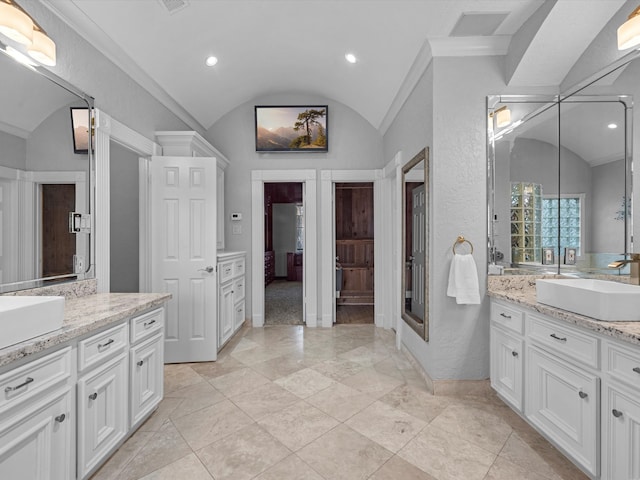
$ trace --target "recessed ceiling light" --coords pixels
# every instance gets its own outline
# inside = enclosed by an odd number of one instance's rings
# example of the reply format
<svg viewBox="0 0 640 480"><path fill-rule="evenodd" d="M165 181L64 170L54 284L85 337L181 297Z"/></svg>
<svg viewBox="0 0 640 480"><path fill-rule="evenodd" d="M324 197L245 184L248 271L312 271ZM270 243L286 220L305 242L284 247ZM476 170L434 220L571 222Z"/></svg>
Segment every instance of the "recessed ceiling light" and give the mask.
<svg viewBox="0 0 640 480"><path fill-rule="evenodd" d="M345 54L345 58L348 62L353 64L357 62L357 59L354 54L350 53L346 53L348 54Z"/></svg>
<svg viewBox="0 0 640 480"><path fill-rule="evenodd" d="M217 57L213 56L210 56L206 58L205 64L210 67L211 67L216 65L218 61Z"/></svg>
<svg viewBox="0 0 640 480"><path fill-rule="evenodd" d="M611 123L606 126L610 129L616 129L618 127L617 124L613 123Z"/></svg>

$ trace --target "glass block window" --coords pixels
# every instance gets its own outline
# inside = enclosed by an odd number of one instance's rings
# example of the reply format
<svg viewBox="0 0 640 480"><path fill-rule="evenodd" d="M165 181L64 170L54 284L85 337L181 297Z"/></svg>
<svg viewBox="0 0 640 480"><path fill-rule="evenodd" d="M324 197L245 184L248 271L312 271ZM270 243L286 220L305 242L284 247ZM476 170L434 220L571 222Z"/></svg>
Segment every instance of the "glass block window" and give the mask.
<svg viewBox="0 0 640 480"><path fill-rule="evenodd" d="M561 255L564 255L565 248L575 248L577 256L581 256L582 236L582 227L583 195L564 195L559 198L556 196L543 198L542 207L542 247L554 248L556 258L562 258Z"/></svg>
<svg viewBox="0 0 640 480"><path fill-rule="evenodd" d="M297 251L304 251L304 208L302 204L296 204L296 247Z"/></svg>

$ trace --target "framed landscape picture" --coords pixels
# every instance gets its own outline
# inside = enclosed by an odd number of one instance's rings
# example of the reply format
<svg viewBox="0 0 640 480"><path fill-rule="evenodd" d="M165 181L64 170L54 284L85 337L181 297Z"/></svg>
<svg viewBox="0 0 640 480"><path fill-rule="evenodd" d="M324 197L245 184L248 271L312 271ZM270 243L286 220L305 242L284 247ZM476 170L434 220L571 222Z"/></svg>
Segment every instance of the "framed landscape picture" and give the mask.
<svg viewBox="0 0 640 480"><path fill-rule="evenodd" d="M328 105L312 105L310 106L255 106L255 140L257 152L328 152Z"/></svg>

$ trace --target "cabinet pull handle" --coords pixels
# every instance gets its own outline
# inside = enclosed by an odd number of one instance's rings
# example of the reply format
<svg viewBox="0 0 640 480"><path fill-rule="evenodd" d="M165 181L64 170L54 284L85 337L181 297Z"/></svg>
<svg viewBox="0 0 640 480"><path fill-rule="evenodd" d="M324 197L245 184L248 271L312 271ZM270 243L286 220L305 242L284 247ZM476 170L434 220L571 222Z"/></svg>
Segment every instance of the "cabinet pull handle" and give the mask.
<svg viewBox="0 0 640 480"><path fill-rule="evenodd" d="M89 399L92 400L96 400L98 395L97 392L92 393L94 394L89 395Z"/></svg>
<svg viewBox="0 0 640 480"><path fill-rule="evenodd" d="M104 348L109 346L114 343L114 341L113 339L109 339L106 343L102 344L98 344L98 349Z"/></svg>
<svg viewBox="0 0 640 480"><path fill-rule="evenodd" d="M145 322L144 324L144 328L147 328L152 325L156 323L156 320L154 319L149 322Z"/></svg>
<svg viewBox="0 0 640 480"><path fill-rule="evenodd" d="M31 377L27 377L25 381L22 383L14 387L9 386L5 388L5 393L8 393L17 390L26 386L34 381L35 380Z"/></svg>
<svg viewBox="0 0 640 480"><path fill-rule="evenodd" d="M144 361L142 360L138 361L137 364L138 366L142 366L144 363Z"/></svg>
<svg viewBox="0 0 640 480"><path fill-rule="evenodd" d="M513 318L511 316L504 313L500 313L500 317L501 316L505 318L509 319Z"/></svg>
<svg viewBox="0 0 640 480"><path fill-rule="evenodd" d="M565 337L559 337L554 333L549 336L559 341L566 342L567 340L567 338Z"/></svg>
<svg viewBox="0 0 640 480"><path fill-rule="evenodd" d="M66 416L65 414L58 415L60 416L55 417L55 421L59 423L65 422Z"/></svg>
<svg viewBox="0 0 640 480"><path fill-rule="evenodd" d="M518 352L516 351L512 351L512 356L514 357L518 357Z"/></svg>
<svg viewBox="0 0 640 480"><path fill-rule="evenodd" d="M637 367L633 368L633 371L636 373L640 374L640 367Z"/></svg>
<svg viewBox="0 0 640 480"><path fill-rule="evenodd" d="M613 409L612 412L613 416L617 418L623 417L622 416L623 414L624 413L616 409Z"/></svg>
<svg viewBox="0 0 640 480"><path fill-rule="evenodd" d="M584 399L588 397L588 394L582 391L579 391L578 393L581 399Z"/></svg>

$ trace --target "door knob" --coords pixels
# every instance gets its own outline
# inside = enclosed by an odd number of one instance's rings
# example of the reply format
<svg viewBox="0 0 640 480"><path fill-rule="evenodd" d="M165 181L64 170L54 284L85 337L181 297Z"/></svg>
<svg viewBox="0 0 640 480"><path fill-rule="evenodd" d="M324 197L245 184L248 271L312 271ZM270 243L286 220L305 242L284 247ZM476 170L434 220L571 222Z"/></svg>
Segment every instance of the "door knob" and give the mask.
<svg viewBox="0 0 640 480"><path fill-rule="evenodd" d="M211 273L215 270L214 269L212 266L208 266L203 269L199 269L198 271L203 271L207 273Z"/></svg>

